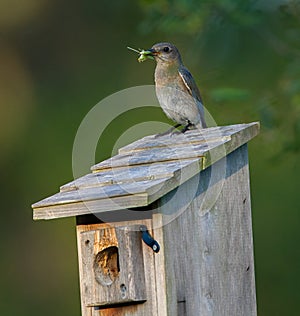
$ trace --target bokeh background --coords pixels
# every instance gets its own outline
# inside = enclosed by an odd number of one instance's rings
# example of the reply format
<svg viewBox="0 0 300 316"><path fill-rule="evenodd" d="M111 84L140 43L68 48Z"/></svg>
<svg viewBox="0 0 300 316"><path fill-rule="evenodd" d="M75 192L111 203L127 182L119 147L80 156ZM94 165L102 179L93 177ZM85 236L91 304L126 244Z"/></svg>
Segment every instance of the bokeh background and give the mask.
<svg viewBox="0 0 300 316"><path fill-rule="evenodd" d="M260 135L249 144L253 215L258 312L260 316L279 315L300 315L300 239L299 234L300 220L299 167L300 135L300 3L296 0L204 0L153 1L147 0L124 1L10 0L0 0L0 126L1 222L0 239L1 261L0 315L80 315L78 273L74 219L32 222L31 204L57 192L60 185L72 180L72 145L78 126L85 115L98 101L115 92L133 86L153 83L154 62L150 61L138 65L135 54L126 50L126 46L147 48L160 41L170 41L177 45L183 56L186 66L191 70L202 92L205 104L219 125L249 122L259 120L262 126ZM109 158L116 139L130 126L147 120L168 121L160 110L145 109L131 112L111 124L99 143L96 161Z"/></svg>

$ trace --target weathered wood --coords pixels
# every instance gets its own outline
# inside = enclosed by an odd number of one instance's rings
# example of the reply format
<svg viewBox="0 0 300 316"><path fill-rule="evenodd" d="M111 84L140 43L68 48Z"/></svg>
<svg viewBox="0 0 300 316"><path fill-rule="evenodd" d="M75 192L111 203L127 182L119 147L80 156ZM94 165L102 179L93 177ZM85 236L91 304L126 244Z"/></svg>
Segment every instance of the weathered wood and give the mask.
<svg viewBox="0 0 300 316"><path fill-rule="evenodd" d="M153 217L153 225L161 228L154 230L154 236L164 244L162 257L155 259L162 261L156 268L157 277L165 276L165 282L161 282L157 290L161 293L167 293L166 297L167 312L163 315L196 315L207 316L212 315L225 316L256 315L256 304L254 270L249 178L247 154L247 146L244 145L214 165L215 169L226 162L226 176L219 197L211 208L205 211L202 206L209 191L214 191L217 184L210 185L211 167L201 172L200 179L195 177L182 184L180 197L181 201L169 199L171 192L162 198L159 213ZM170 209L175 211L186 204L186 210L169 223ZM196 184L198 188L195 198L191 201L189 191ZM158 304L161 303L158 297Z"/></svg>
<svg viewBox="0 0 300 316"><path fill-rule="evenodd" d="M161 136L157 137L154 135L147 136L130 144L119 149L119 153L122 154L130 153L145 150L151 148L162 148L168 147L168 148L181 146L185 147L190 144L193 145L210 144L217 143L220 141L224 142L230 140L231 140L232 136L239 133L240 143L246 143L250 139L257 135L259 129L259 125L258 121L253 123L245 124L238 124L226 126L220 126L212 127L200 130L191 130L183 134L179 133L172 136L168 135ZM101 165L101 163L92 167L93 170L97 169L97 166Z"/></svg>
<svg viewBox="0 0 300 316"><path fill-rule="evenodd" d="M185 160L178 160L166 163L156 163L143 165L133 166L126 166L122 168L108 169L95 173L88 174L71 182L64 185L60 187L60 191L62 192L92 187L96 187L116 184L120 185L124 183L134 183L142 181L148 181L171 177L173 176L175 172L199 160L197 159L187 159Z"/></svg>
<svg viewBox="0 0 300 316"><path fill-rule="evenodd" d="M34 212L34 220L47 219L51 219L68 217L73 216L78 216L86 214L93 214L108 210L110 211L121 210L124 208L130 208L138 206L143 206L148 205L148 198L147 194L137 194L131 195L129 200L127 195L119 197L115 197L106 199L97 200L80 201L81 194L78 195L79 201L77 202L63 204L44 206L46 207L37 207Z"/></svg>
<svg viewBox="0 0 300 316"><path fill-rule="evenodd" d="M139 233L136 229L141 225L146 225L151 230L151 220L145 220L143 221L136 221L107 224L77 225L77 235L81 296L82 316L100 316L117 315L128 316L139 315L141 316L156 315L157 307L155 285L156 287L154 260L154 252L142 242ZM98 253L110 246L117 246L119 250L120 271L114 275L112 284L106 286L98 283L95 279L93 264ZM129 305L121 305L126 302Z"/></svg>
<svg viewBox="0 0 300 316"><path fill-rule="evenodd" d="M248 141L258 133L259 123L251 123L228 126L189 131L184 134L168 135L160 137L149 136L132 144L120 149L120 154L92 167L93 174L85 176L61 187L61 192L32 205L34 212L34 219L49 219L62 217L83 215L95 212L101 212L134 207L139 207L148 205L180 185L184 182Z"/></svg>
<svg viewBox="0 0 300 316"><path fill-rule="evenodd" d="M165 146L164 148L150 148L146 150L140 151L133 151L133 153L124 154L120 154L104 161L96 165L92 169L92 171L95 172L112 168L114 169L121 168L125 166L133 166L156 163L159 162L172 162L178 160L188 159L197 157L202 158L204 152L215 146L221 145L224 142L220 141L214 143L209 146L205 143L198 145L193 145L185 144L188 146L169 147Z"/></svg>
<svg viewBox="0 0 300 316"><path fill-rule="evenodd" d="M189 160L189 164L178 164L178 168L174 171L172 175L159 179L155 179L131 182L127 182L105 186L83 188L79 190L63 191L35 204L34 219L46 218L47 219L70 216L70 206L72 209L72 215L78 215L104 212L108 210L115 210L140 206L145 206L150 204L166 193L177 187L197 173L201 170L201 165L198 160Z"/></svg>
<svg viewBox="0 0 300 316"><path fill-rule="evenodd" d="M143 258L142 253L142 244L141 235L138 225L134 226L121 226L117 228L104 227L80 233L81 252L84 259L80 264L82 265L83 276L81 281L85 290L83 295L84 305L88 307L109 305L108 306L130 303L142 302L146 301L145 284L145 275Z"/></svg>
<svg viewBox="0 0 300 316"><path fill-rule="evenodd" d="M147 288L147 300L141 304L126 306L115 306L111 308L100 310L83 305L83 316L90 315L123 315L184 316L195 315L208 316L212 315L225 316L256 315L256 304L250 198L249 177L247 154L247 146L244 145L213 165L187 181L181 185L180 196L172 200L173 190L159 200L160 206L152 221L127 222L115 223L121 226L129 226L143 223L149 227L153 226L153 236L159 242L161 249L159 253L154 255L152 251L143 245L144 264L145 275L148 279ZM207 198L219 185L221 189L219 195L212 207L208 208L203 208ZM112 227L106 223L95 225L78 225L78 231L93 231L105 227ZM213 167L222 172L224 164L226 172L224 178L220 177L215 181L211 181ZM197 192L191 201L190 189L196 187ZM130 252L130 261L140 252ZM183 207L184 211L177 214ZM80 263L85 259L79 258Z"/></svg>
<svg viewBox="0 0 300 316"><path fill-rule="evenodd" d="M242 316L256 316L256 304L248 161L246 143L258 133L259 123L251 123L189 131L183 135L149 136L120 149L119 154L92 167L92 173L61 186L60 192L33 205L35 219L47 219L71 216L77 216L77 235L82 316L199 316ZM141 241L140 225L145 225L160 245L160 252L156 254Z"/></svg>
<svg viewBox="0 0 300 316"><path fill-rule="evenodd" d="M170 283L167 284L167 276L166 269L168 269L166 264L167 262L166 257L167 253L165 251L165 245L163 227L162 214L155 214L153 217L153 221L152 225L155 225L156 228L153 231L153 236L159 243L161 248L159 255L156 256L154 261L155 267L155 274L156 286L155 290L156 294L157 306L159 307L157 311L157 316L163 316L168 315L168 300L167 296L169 295L167 285L169 285ZM172 266L177 263L173 262Z"/></svg>

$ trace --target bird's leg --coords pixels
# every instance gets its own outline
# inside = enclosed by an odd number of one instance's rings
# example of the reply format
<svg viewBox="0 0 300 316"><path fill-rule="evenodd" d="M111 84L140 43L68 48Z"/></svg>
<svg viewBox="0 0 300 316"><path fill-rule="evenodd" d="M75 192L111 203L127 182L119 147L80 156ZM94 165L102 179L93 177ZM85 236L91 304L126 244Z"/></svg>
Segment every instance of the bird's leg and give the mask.
<svg viewBox="0 0 300 316"><path fill-rule="evenodd" d="M189 128L190 127L194 125L190 122L188 122L188 123L181 131L181 133L185 133Z"/></svg>
<svg viewBox="0 0 300 316"><path fill-rule="evenodd" d="M164 136L171 133L177 128L182 125L178 123L179 124L177 124L169 129L167 131L156 135L155 138L157 137Z"/></svg>

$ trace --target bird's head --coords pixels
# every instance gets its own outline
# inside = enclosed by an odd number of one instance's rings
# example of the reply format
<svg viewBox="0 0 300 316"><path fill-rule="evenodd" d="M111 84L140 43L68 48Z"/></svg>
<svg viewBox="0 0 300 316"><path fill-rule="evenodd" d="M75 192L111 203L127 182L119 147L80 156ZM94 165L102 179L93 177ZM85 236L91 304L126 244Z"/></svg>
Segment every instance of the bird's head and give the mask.
<svg viewBox="0 0 300 316"><path fill-rule="evenodd" d="M149 55L154 57L157 63L181 63L181 58L180 54L178 50L173 44L165 42L161 43L158 43L152 46L150 50L144 51Z"/></svg>

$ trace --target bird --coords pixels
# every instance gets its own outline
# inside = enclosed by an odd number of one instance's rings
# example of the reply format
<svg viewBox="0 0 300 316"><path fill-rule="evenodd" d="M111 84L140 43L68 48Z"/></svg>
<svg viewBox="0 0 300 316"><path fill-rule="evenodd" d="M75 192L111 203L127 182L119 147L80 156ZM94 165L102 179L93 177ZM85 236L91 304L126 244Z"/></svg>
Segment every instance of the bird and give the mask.
<svg viewBox="0 0 300 316"><path fill-rule="evenodd" d="M166 115L177 124L165 133L169 133L178 127L183 126L182 133L184 133L190 129L199 129L206 128L207 126L204 115L204 108L200 92L192 75L188 69L184 65L179 51L175 45L167 42L161 42L153 45L150 49L143 51L143 56L148 57L150 56L155 59L156 63L155 73L154 77L156 94L160 105Z"/></svg>

